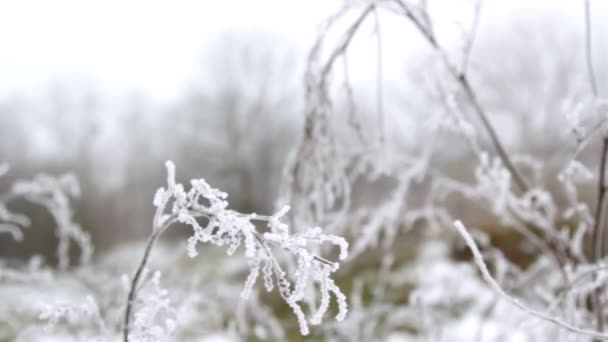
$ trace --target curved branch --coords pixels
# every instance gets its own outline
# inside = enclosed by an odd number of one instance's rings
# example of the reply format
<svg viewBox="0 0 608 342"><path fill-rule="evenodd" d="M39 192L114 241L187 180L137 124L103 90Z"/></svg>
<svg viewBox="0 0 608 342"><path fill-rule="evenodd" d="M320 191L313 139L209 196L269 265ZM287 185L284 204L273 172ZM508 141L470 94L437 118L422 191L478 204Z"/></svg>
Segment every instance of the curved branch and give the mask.
<svg viewBox="0 0 608 342"><path fill-rule="evenodd" d="M127 299L127 304L123 321L123 342L129 342L130 322L131 312L133 311L133 307L137 292L138 285L144 269L146 268L152 249L154 245L162 233L168 229L176 220L177 216L175 214L166 220L166 222L159 229L155 229L151 236L149 238L147 242L144 254L136 271L131 282L130 288ZM155 215L155 223L157 222L156 217L160 217L159 215Z"/></svg>
<svg viewBox="0 0 608 342"><path fill-rule="evenodd" d="M409 6L400 0L396 0L397 5L399 6L405 15L414 25L435 51L438 52L444 65L456 82L460 85L481 122L485 130L488 134L492 144L505 166L511 174L514 180L516 185L521 192L526 192L530 189L527 183L515 166L502 144L495 129L489 120L488 115L481 105L474 90L471 86L469 79L466 72L459 72L453 64L449 60L445 52L441 47L438 42L434 32L423 23L412 11Z"/></svg>
<svg viewBox="0 0 608 342"><path fill-rule="evenodd" d="M497 293L508 302L530 315L572 332L602 340L608 340L608 335L595 331L577 327L571 324L528 307L519 300L507 294L492 276L486 265L482 255L473 239L461 221L455 221L454 225L472 253L476 264L481 272L484 279L490 286Z"/></svg>

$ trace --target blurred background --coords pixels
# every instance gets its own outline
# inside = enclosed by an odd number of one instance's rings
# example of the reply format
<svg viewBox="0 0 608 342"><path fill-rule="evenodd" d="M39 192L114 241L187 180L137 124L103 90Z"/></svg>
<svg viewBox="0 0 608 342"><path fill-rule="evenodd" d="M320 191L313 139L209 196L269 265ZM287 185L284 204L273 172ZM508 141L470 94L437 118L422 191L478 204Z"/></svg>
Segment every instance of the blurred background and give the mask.
<svg viewBox="0 0 608 342"><path fill-rule="evenodd" d="M201 177L229 194L232 207L245 212L269 213L273 210L285 160L298 141L303 126L304 110L303 79L307 56L321 23L339 8L341 1L287 1L271 0L249 1L104 1L98 0L16 1L0 0L0 161L8 164L11 170L0 179L0 193L17 179L28 179L41 172L53 174L73 172L81 182L82 196L74 201L77 220L91 235L98 251L118 243L146 237L151 229L153 193L165 182L164 160L174 160L181 180ZM483 1L482 15L470 65L480 95L509 150L540 156L551 175L569 156L563 143L574 139L567 127L568 115L588 99L583 43L583 6L576 1ZM430 51L409 23L388 16L381 19L382 53L378 56L373 29L361 35L349 51L349 77L360 113L375 112L379 64L390 142L413 149L428 144L435 121L443 111L430 80L438 76ZM55 241L47 212L25 203L13 203L15 211L28 213L39 228L27 230L24 242L16 245L9 235L0 236L0 257L19 257L54 251ZM429 1L444 46L458 45L471 20L475 1ZM446 171L458 178L472 177L473 159L461 137L447 132L437 144L446 144L434 156ZM600 80L607 75L605 24L599 19L608 17L608 7L596 2L593 7L596 67ZM377 196L382 187L368 187L357 196ZM337 100L336 111L347 110Z"/></svg>

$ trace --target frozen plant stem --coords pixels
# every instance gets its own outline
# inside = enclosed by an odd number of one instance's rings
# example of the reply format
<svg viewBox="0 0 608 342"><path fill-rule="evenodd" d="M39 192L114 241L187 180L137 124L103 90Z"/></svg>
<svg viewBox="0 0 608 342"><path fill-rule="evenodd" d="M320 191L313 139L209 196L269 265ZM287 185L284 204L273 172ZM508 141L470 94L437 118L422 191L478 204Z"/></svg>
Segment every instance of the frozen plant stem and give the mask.
<svg viewBox="0 0 608 342"><path fill-rule="evenodd" d="M598 183L597 204L595 212L594 225L592 232L593 232L593 237L592 239L594 244L593 259L595 261L600 261L604 254L603 247L603 239L604 213L607 190L605 173L606 175L606 165L608 149L608 135L603 138L598 175Z"/></svg>
<svg viewBox="0 0 608 342"><path fill-rule="evenodd" d="M490 273L479 249L464 225L461 221L455 221L454 226L465 242L467 246L471 251L473 255L474 261L478 267L484 279L497 294L505 300L520 309L525 313L547 322L554 324L562 328L575 333L591 337L600 340L608 340L608 335L595 331L576 327L567 322L564 321L528 307L519 300L506 293Z"/></svg>
<svg viewBox="0 0 608 342"><path fill-rule="evenodd" d="M604 214L607 189L606 186L606 161L608 150L608 132L603 132L602 146L598 174L598 192L592 235L593 250L591 259L597 263L604 256L604 231ZM588 73L589 84L592 92L594 103L599 95L598 87L593 65L592 52L592 28L591 21L590 0L585 0L584 4L585 16L585 49L586 65ZM596 317L596 326L599 332L604 331L604 322L603 307L601 299L601 294L603 286L594 291L592 298Z"/></svg>
<svg viewBox="0 0 608 342"><path fill-rule="evenodd" d="M131 282L127 300L127 305L125 310L123 330L123 342L129 342L129 333L131 312L133 311L133 305L136 298L136 291L138 287L141 276L148 262L152 248L162 233L175 221L175 217L171 218L159 229L155 229L153 233L149 238L147 242L143 256Z"/></svg>
<svg viewBox="0 0 608 342"><path fill-rule="evenodd" d="M167 188L158 188L153 201L156 211L153 222L153 232L147 242L143 256L131 282L124 316L123 341L128 342L131 328L130 320L138 300L137 293L153 247L160 236L173 224L179 222L190 226L193 230L193 234L188 240L187 254L192 258L198 254L196 247L199 242L208 243L228 247L227 253L231 256L240 246L244 246L244 255L248 260L250 272L240 297L247 298L262 271L267 292L277 287L281 296L293 310L300 326L300 332L305 336L309 331L309 324L319 324L329 308L330 295L334 295L338 303L338 313L335 319L340 320L345 318L348 306L344 295L330 276L339 269L339 263L330 261L316 255L309 248L309 244L329 243L340 248L339 260L344 260L348 254L348 243L342 237L324 234L319 227L311 228L302 233L289 233L289 227L280 220L290 208L285 207L273 215L244 214L228 209L227 194L213 188L202 179L193 179L189 190L175 180L175 167L170 160L167 164ZM308 319L298 302L303 301L309 285L314 287L314 283L319 283L322 301L312 316ZM296 259L295 285L291 282L272 253L270 246L277 246ZM262 234L257 231L253 221L267 222L269 231ZM202 218L208 222L204 227L197 221Z"/></svg>
<svg viewBox="0 0 608 342"><path fill-rule="evenodd" d="M598 190L597 205L595 213L595 217L594 226L592 232L592 238L594 250L592 253L592 260L598 262L602 259L604 252L603 244L604 236L603 232L604 228L604 213L607 190L605 177L606 171L606 156L608 152L608 134L605 134L603 138L602 148L599 168L598 181ZM603 307L601 297L604 287L599 287L593 294L593 304L596 316L596 324L598 331L604 331L604 322Z"/></svg>
<svg viewBox="0 0 608 342"><path fill-rule="evenodd" d="M346 33L341 42L336 49L332 52L330 57L321 70L321 80L325 80L328 74L330 73L335 61L339 56L344 55L345 52L361 25L367 17L375 8L375 4L368 5L366 8L355 21Z"/></svg>
<svg viewBox="0 0 608 342"><path fill-rule="evenodd" d="M520 192L524 193L528 191L529 187L522 175L518 171L505 149L496 132L489 120L486 112L482 107L470 83L465 69L458 71L454 65L450 62L446 53L439 44L431 25L428 15L425 16L425 23L415 15L407 4L400 0L396 0L395 2L409 20L413 23L416 28L432 47L436 51L438 52L444 65L450 74L463 90L482 124L500 158L511 174ZM468 47L469 54L472 47ZM478 28L475 26L475 33ZM479 21L479 18L474 19Z"/></svg>
<svg viewBox="0 0 608 342"><path fill-rule="evenodd" d="M599 90L596 79L593 65L592 46L592 32L590 2L590 0L585 0L584 7L585 5L585 50L586 64L590 86L593 94L594 98L597 98L599 94Z"/></svg>
<svg viewBox="0 0 608 342"><path fill-rule="evenodd" d="M446 52L440 45L433 29L432 23L429 14L424 10L419 16L412 9L410 5L401 0L394 0L397 6L400 10L400 14L405 16L414 26L428 43L438 54L442 63L450 75L463 91L477 117L481 123L500 159L511 175L516 188L521 193L529 193L530 187L525 179L516 167L508 153L504 147L494 127L490 121L488 113L482 106L477 94L473 88L468 76L467 69L475 36L478 30L478 24L480 17L481 2L477 3L474 21L472 28L472 35L469 40L465 53L465 62L460 70L450 61ZM554 257L560 269L563 268L564 261L563 252L557 247L547 243L543 243Z"/></svg>

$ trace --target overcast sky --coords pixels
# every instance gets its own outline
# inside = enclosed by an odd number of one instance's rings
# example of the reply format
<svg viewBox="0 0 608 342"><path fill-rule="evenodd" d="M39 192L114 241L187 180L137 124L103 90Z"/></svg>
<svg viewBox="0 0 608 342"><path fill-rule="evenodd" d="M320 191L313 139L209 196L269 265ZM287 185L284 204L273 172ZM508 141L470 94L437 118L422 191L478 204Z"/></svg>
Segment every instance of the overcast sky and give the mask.
<svg viewBox="0 0 608 342"><path fill-rule="evenodd" d="M279 32L304 50L312 43L317 25L340 4L340 0L227 0L215 1L193 0L13 0L0 0L0 92L5 95L44 87L50 81L68 78L85 78L98 83L101 89L115 93L138 90L155 97L169 98L179 93L185 81L195 68L203 46L217 34L228 29L261 29ZM486 22L509 16L514 10L547 11L558 11L578 20L582 14L582 0L555 0L517 1L485 0L482 19ZM384 55L398 63L407 54L409 43L398 25L387 22L382 33L388 36ZM448 24L454 16L465 17L471 8L471 0L432 1L437 17L445 16ZM373 49L368 46L360 49L362 70L373 69L364 66L373 62ZM448 25L443 31L449 33L453 28ZM371 39L359 45L374 44Z"/></svg>
<svg viewBox="0 0 608 342"><path fill-rule="evenodd" d="M122 89L143 88L155 95L165 96L173 94L194 66L195 60L208 40L223 30L261 28L279 31L295 41L305 42L313 37L316 23L320 21L326 13L331 12L331 1L323 0L304 1L258 0L254 1L142 0L98 0L8 1L0 0L0 90L5 91L15 89L28 89L39 85L42 81L70 76L81 76L90 77L114 88Z"/></svg>

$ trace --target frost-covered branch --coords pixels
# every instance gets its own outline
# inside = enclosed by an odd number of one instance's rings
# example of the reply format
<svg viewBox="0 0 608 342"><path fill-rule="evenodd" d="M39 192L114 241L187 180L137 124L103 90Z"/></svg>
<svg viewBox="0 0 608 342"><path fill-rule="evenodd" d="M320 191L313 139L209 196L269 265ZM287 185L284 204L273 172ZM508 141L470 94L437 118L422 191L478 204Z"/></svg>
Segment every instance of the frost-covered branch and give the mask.
<svg viewBox="0 0 608 342"><path fill-rule="evenodd" d="M309 324L319 324L329 308L330 295L334 296L338 303L338 312L336 319L341 320L345 318L347 311L346 297L336 285L331 276L339 267L339 263L326 260L312 252L311 246L327 243L340 247L339 259L343 260L347 257L348 243L341 237L323 234L321 228L311 228L302 233L291 234L287 225L280 220L290 208L286 207L271 216L252 214L244 214L228 209L227 194L211 187L202 179L191 180L191 188L187 190L175 180L175 166L169 160L166 164L168 175L166 188L161 188L156 192L153 202L156 208L153 225L153 232L149 239L141 262L132 280L125 311L123 333L124 341L129 341L131 313L138 298L138 290L141 278L154 244L163 232L176 222L185 224L193 228L193 235L188 239L187 252L191 258L198 256L197 245L201 242L227 247L227 252L230 256L243 245L250 270L241 296L247 299L261 272L266 291L272 291L276 286L281 296L297 316L302 335L309 334ZM299 303L304 299L307 290L313 283L318 283L321 291L321 302L309 319ZM297 267L293 284L273 253L273 248L278 248L286 252L296 260ZM264 233L257 232L255 221L266 223L268 231Z"/></svg>
<svg viewBox="0 0 608 342"><path fill-rule="evenodd" d="M536 310L529 307L516 298L513 297L506 293L490 273L482 255L477 245L461 221L454 222L454 226L465 241L466 244L471 251L475 262L487 283L505 300L530 315L540 319L554 324L566 330L586 336L608 340L608 335L592 330L576 327L569 323Z"/></svg>
<svg viewBox="0 0 608 342"><path fill-rule="evenodd" d="M434 31L432 27L430 17L424 8L416 12L412 6L401 0L395 0L395 3L402 12L413 24L434 50L438 52L444 65L456 82L461 86L490 139L500 158L511 174L518 188L522 192L526 192L529 188L527 183L514 164L499 137L494 127L489 120L488 114L483 108L471 84L465 68L459 71L455 65L450 61L445 50L440 46ZM475 23L474 28L474 33L478 30ZM479 18L474 19L479 21Z"/></svg>
<svg viewBox="0 0 608 342"><path fill-rule="evenodd" d="M31 224L30 220L27 216L11 212L6 206L10 202L22 198L46 208L52 216L55 223L55 233L59 241L57 248L57 255L60 269L66 269L70 264L69 250L71 242L76 244L80 250L80 264L86 263L91 259L93 252L93 247L90 236L79 224L74 221L74 214L71 207L71 200L80 195L80 186L74 175L68 174L58 177L43 174L39 174L30 180L19 180L13 184L10 190L0 196L0 233L9 233L19 242L23 237L22 228L27 227ZM0 170L0 176L6 171Z"/></svg>

